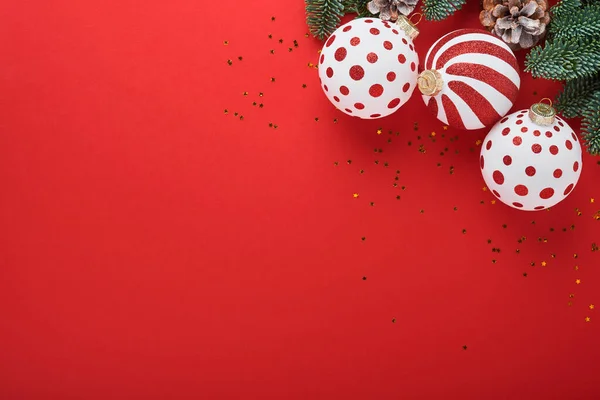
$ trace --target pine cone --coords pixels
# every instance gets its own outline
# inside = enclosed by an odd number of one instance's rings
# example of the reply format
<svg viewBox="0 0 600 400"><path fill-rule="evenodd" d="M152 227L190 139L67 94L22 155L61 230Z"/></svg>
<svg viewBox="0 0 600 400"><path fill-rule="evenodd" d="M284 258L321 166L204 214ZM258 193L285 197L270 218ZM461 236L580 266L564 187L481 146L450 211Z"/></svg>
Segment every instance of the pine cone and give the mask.
<svg viewBox="0 0 600 400"><path fill-rule="evenodd" d="M536 45L546 35L546 27L550 20L548 0L483 0L483 9L480 13L480 22L491 32L500 37L508 44L511 49L516 50L530 48Z"/></svg>
<svg viewBox="0 0 600 400"><path fill-rule="evenodd" d="M373 14L379 13L379 19L386 20L397 21L399 14L408 15L413 11L417 4L418 0L372 0L367 5L368 10Z"/></svg>

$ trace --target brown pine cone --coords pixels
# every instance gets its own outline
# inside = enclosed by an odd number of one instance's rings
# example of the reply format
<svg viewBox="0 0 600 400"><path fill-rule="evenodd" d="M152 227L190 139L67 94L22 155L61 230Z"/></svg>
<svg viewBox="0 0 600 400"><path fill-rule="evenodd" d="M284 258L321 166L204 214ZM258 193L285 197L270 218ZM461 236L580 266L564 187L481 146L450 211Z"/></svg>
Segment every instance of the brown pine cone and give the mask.
<svg viewBox="0 0 600 400"><path fill-rule="evenodd" d="M417 4L418 0L371 0L367 5L368 10L373 14L379 13L379 18L383 20L389 20L395 22L398 18L400 14L408 16L413 11Z"/></svg>
<svg viewBox="0 0 600 400"><path fill-rule="evenodd" d="M512 50L526 49L534 46L546 35L546 27L550 20L548 0L483 0L483 9L480 13L480 21L482 25L497 36L501 37L509 46Z"/></svg>

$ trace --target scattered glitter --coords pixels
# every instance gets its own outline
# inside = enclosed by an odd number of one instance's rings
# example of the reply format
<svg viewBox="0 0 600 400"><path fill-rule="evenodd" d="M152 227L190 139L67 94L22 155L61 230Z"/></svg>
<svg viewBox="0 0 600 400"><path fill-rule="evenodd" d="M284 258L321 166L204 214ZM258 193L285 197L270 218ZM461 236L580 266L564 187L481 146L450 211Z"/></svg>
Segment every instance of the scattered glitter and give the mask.
<svg viewBox="0 0 600 400"><path fill-rule="evenodd" d="M579 285L581 282L581 280L580 279L576 279L575 282L575 283Z"/></svg>

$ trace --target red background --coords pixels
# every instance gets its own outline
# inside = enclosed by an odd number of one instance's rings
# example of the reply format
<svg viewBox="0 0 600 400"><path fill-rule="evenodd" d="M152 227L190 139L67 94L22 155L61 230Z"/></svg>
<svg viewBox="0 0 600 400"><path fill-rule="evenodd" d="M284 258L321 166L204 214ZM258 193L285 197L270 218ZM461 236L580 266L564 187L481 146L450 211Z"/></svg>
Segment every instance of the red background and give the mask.
<svg viewBox="0 0 600 400"><path fill-rule="evenodd" d="M0 298L0 398L9 399L599 399L600 318L590 304L600 304L600 253L591 250L599 238L599 160L586 155L580 183L569 198L548 212L527 213L504 206L485 190L478 166L479 143L486 133L446 130L428 113L417 93L396 115L377 121L359 121L334 110L319 89L316 64L321 43L306 36L302 1L219 2L106 0L105 1L5 1L0 7ZM478 27L478 2L470 1L466 8L444 22L422 22L415 44L421 56L440 35L460 27ZM517 109L556 93L560 86L524 74Z"/></svg>

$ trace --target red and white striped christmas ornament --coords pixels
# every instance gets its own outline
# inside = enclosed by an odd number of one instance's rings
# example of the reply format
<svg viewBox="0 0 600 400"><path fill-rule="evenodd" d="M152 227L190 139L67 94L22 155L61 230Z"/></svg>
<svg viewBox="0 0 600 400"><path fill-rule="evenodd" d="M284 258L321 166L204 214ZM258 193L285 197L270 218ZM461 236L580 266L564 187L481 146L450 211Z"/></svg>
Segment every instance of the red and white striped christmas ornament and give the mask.
<svg viewBox="0 0 600 400"><path fill-rule="evenodd" d="M394 112L407 102L416 87L418 59L412 40L418 33L413 24L402 16L396 24L376 18L359 18L339 27L329 38L322 49L318 65L321 85L328 99L340 110L347 114L365 119L381 118Z"/></svg>
<svg viewBox="0 0 600 400"><path fill-rule="evenodd" d="M424 71L419 75L418 84L424 100L431 112L443 123L459 129L473 130L491 126L503 117L511 108L518 94L520 83L519 68L514 53L501 39L483 30L471 29L460 29L449 33L439 39L429 50L424 61Z"/></svg>
<svg viewBox="0 0 600 400"><path fill-rule="evenodd" d="M487 186L497 198L509 206L526 211L542 210L557 204L569 195L579 180L582 168L582 151L580 143L576 135L566 122L554 114L554 109L544 104L538 103L529 110L521 110L503 118L493 127L483 142L480 158L481 171Z"/></svg>

